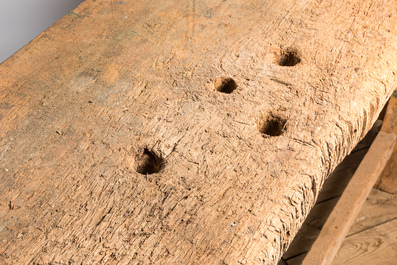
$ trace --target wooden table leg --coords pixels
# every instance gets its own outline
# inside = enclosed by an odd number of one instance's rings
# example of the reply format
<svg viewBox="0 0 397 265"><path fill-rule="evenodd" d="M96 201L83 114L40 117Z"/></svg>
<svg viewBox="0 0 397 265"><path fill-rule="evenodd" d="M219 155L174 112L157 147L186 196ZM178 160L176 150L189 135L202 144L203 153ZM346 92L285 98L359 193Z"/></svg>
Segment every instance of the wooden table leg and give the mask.
<svg viewBox="0 0 397 265"><path fill-rule="evenodd" d="M393 153L390 158L378 180L374 187L381 190L394 194L397 193L397 143L394 147ZM397 135L397 90L395 90L389 101L383 123L381 130L386 132L393 133Z"/></svg>
<svg viewBox="0 0 397 265"><path fill-rule="evenodd" d="M381 131L376 138L342 195L334 209L329 217L312 247L303 261L302 265L329 265L332 261L356 217L369 194L374 184L378 178L390 156L396 139L396 135L385 131Z"/></svg>

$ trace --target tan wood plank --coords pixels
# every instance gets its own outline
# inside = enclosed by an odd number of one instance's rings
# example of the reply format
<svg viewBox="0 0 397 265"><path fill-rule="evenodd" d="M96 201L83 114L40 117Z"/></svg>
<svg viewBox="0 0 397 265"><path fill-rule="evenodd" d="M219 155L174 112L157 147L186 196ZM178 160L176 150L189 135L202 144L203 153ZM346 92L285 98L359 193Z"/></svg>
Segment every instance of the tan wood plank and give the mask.
<svg viewBox="0 0 397 265"><path fill-rule="evenodd" d="M325 182L323 187L321 191L318 196L317 203L333 198L340 196L345 188L364 157L370 146L376 137L380 130L383 121L377 120L371 129L364 138L360 141L349 155L339 164Z"/></svg>
<svg viewBox="0 0 397 265"><path fill-rule="evenodd" d="M339 164L332 174L328 178L325 182L323 187L318 197L317 203L313 208L285 254L284 253L283 258L288 259L308 251L318 236L329 215L336 204L351 178L354 174L376 136L379 133L382 122L381 121L377 121L365 137L364 139L359 142L351 154L345 158L341 164ZM366 225L371 225L371 219L370 217ZM365 217L360 217L361 211L360 212L359 217L364 221ZM356 229L355 225L353 225L351 229ZM366 202L363 207L364 209L368 203Z"/></svg>
<svg viewBox="0 0 397 265"><path fill-rule="evenodd" d="M338 167L337 167L326 181L318 197L318 201L319 203L336 197L340 197L346 187L357 169L362 160L365 156L368 150L368 147L353 153L346 157Z"/></svg>
<svg viewBox="0 0 397 265"><path fill-rule="evenodd" d="M371 192L356 218L348 233L345 240L347 240L350 236L388 222L397 219L397 195L387 193L374 188ZM313 213L319 212L315 206L305 222L302 228L306 232L299 231L287 252L283 255L288 261L288 265L300 265L306 255L306 251L310 249L307 245L311 246L317 237L322 227L325 222L320 215L316 218L311 217ZM328 217L331 212L326 212L324 215ZM311 239L309 243L304 241ZM313 230L314 232L317 236L313 236Z"/></svg>
<svg viewBox="0 0 397 265"><path fill-rule="evenodd" d="M0 252L3 263L108 264L275 264L288 247L316 200L326 178L369 130L393 91L397 72L396 5L389 1L271 1L219 0L191 1L132 1L88 0L0 65L0 239Z"/></svg>
<svg viewBox="0 0 397 265"><path fill-rule="evenodd" d="M395 265L397 260L397 220L394 220L353 235L345 239L331 265L360 265L365 264L378 265Z"/></svg>
<svg viewBox="0 0 397 265"><path fill-rule="evenodd" d="M394 194L397 193L397 144L394 149L393 153L391 157L375 186L377 188ZM397 134L397 91L394 92L388 103L382 127L382 131L383 130L387 132L391 132Z"/></svg>
<svg viewBox="0 0 397 265"><path fill-rule="evenodd" d="M313 265L318 264L327 265L331 263L338 250L360 210L375 183L383 169L391 154L396 140L396 135L381 131L376 138L353 177L349 183L337 204L321 231L319 236L303 261L302 265Z"/></svg>
<svg viewBox="0 0 397 265"><path fill-rule="evenodd" d="M345 240L347 240L350 236L375 227L393 220L397 219L397 195L387 193L374 188L371 192L350 229ZM306 255L306 252L311 248L306 246L311 245L317 237L312 235L314 230L317 236L326 220L322 221L320 213L318 217L312 217L312 213L320 212L315 206L302 227L302 234L300 230L285 255L284 256L288 261L288 265L300 265ZM326 212L324 215L328 217L331 212ZM308 240L311 239L311 244L304 241ZM333 208L329 207L329 211Z"/></svg>
<svg viewBox="0 0 397 265"><path fill-rule="evenodd" d="M352 154L359 151L366 149L368 149L374 140L381 129L383 122L383 121L378 119L370 130L365 136L355 147L352 151Z"/></svg>
<svg viewBox="0 0 397 265"><path fill-rule="evenodd" d="M380 224L393 220L397 218L397 195L381 191L377 189L373 189L370 194L368 198L360 211L354 223L350 229L347 235L352 235Z"/></svg>
<svg viewBox="0 0 397 265"><path fill-rule="evenodd" d="M311 211L308 217L292 242L287 251L283 256L283 258L288 260L290 258L309 251L315 241L320 233L323 226L337 203L339 199L338 197L321 203L316 204Z"/></svg>

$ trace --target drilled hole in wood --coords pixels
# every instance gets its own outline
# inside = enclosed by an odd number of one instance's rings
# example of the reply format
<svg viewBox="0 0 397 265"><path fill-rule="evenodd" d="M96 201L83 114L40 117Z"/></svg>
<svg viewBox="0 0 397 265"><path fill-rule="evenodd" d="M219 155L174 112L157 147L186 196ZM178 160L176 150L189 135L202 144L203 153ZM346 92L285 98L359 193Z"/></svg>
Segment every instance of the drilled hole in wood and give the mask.
<svg viewBox="0 0 397 265"><path fill-rule="evenodd" d="M280 117L269 115L271 116L264 117L259 121L258 128L259 132L264 136L279 136L283 134L286 130L286 120Z"/></svg>
<svg viewBox="0 0 397 265"><path fill-rule="evenodd" d="M219 77L215 79L214 84L214 89L217 91L224 93L231 93L237 88L237 84L236 83L232 78L228 77Z"/></svg>
<svg viewBox="0 0 397 265"><path fill-rule="evenodd" d="M147 148L144 148L136 157L136 171L141 174L151 174L158 173L160 170L163 164L163 159Z"/></svg>
<svg viewBox="0 0 397 265"><path fill-rule="evenodd" d="M278 64L281 66L294 66L300 63L301 61L300 57L296 49L287 49L283 51L282 50L281 54L278 59Z"/></svg>

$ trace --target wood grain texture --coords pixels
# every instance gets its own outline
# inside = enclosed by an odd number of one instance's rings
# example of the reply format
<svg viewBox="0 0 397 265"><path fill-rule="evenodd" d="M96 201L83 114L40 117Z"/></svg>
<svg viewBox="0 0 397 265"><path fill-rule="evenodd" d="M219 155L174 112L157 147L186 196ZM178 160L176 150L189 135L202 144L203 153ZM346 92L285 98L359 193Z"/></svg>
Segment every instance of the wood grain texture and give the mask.
<svg viewBox="0 0 397 265"><path fill-rule="evenodd" d="M396 264L397 256L397 220L393 220L393 221L382 224L372 229L361 232L348 238L344 241L335 258L332 265L340 265L345 264L354 265L371 264L378 265L376 264L392 265Z"/></svg>
<svg viewBox="0 0 397 265"><path fill-rule="evenodd" d="M375 186L377 188L384 191L395 194L397 193L397 146L396 144L392 155L383 172ZM382 128L383 131L394 133L397 135L397 91L394 92L388 103Z"/></svg>
<svg viewBox="0 0 397 265"><path fill-rule="evenodd" d="M318 197L318 203L324 202L329 200L333 198L339 198L342 194L344 190L353 176L363 158L364 158L369 148L365 148L356 152L352 153L343 160L333 172L326 181Z"/></svg>
<svg viewBox="0 0 397 265"><path fill-rule="evenodd" d="M397 68L397 48L395 16L397 7L394 1L214 1L120 1L88 0L0 65L0 239L0 262L11 264L47 263L97 264L277 264L311 209L326 178L369 130L395 87ZM144 160L145 148L163 160L159 172L147 175L136 172L138 162ZM230 93L215 92L212 82L223 76L235 79L237 88ZM263 134L263 122L274 117L282 135L270 137ZM294 66L289 66L298 60L282 59L284 54L293 54L301 60Z"/></svg>
<svg viewBox="0 0 397 265"><path fill-rule="evenodd" d="M325 182L323 187L320 192L315 206L314 206L286 252L283 256L283 258L288 260L294 257L309 251L319 234L322 228L339 199L361 162L378 133L379 133L382 122L378 120L364 138L357 145L353 150L351 154L346 157L335 169ZM371 210L376 208L375 204L385 202L385 207L378 206L383 209L386 216L391 216L386 214L388 203L384 201L388 199L392 200L391 196L384 197L384 196L372 199L370 205L372 205ZM364 217L360 211L359 215L362 220L362 225L367 226L373 224L371 217L366 223L367 211L364 211ZM366 207L368 202L366 201L362 210ZM351 229L352 230L356 229L355 225L353 225Z"/></svg>
<svg viewBox="0 0 397 265"><path fill-rule="evenodd" d="M365 245L366 239L360 242L362 235L372 234L375 237L384 236L390 232L386 230L379 230L378 226L386 227L390 227L383 225L391 221L394 226L395 221L397 218L397 195L384 192L374 188L371 192L350 229L332 264L336 262L343 264L348 264L352 254L345 250L345 242L350 242L354 241L356 245L361 244L360 249ZM288 250L284 255L288 262L288 265L300 265L306 255L308 249L306 247L305 241L300 238L308 239L312 233L301 233L300 230ZM390 253L385 253L384 258L393 257L397 251L397 249L390 250ZM314 211L316 214L316 205L309 215L305 223L310 222L310 217ZM313 225L321 224L321 218L312 220ZM367 260L373 260L370 253L365 254ZM382 263L373 263L367 262L364 264L384 264ZM387 237L392 238L393 228L391 235L386 235ZM380 255L375 254L375 259ZM359 256L357 252L353 255ZM304 223L302 229L306 227ZM303 248L298 248L300 244ZM350 237L356 238L351 240ZM355 252L351 248L350 251ZM346 244L352 246L350 243Z"/></svg>
<svg viewBox="0 0 397 265"><path fill-rule="evenodd" d="M392 220L397 219L397 195L384 192L377 189L373 189L367 200L363 206L354 223L349 231L348 236L358 233L376 226L383 223L388 222Z"/></svg>
<svg viewBox="0 0 397 265"><path fill-rule="evenodd" d="M316 204L311 211L308 217L295 237L293 241L286 252L282 257L287 260L298 255L308 252L319 235L322 229L333 209L337 203L339 198L335 198L321 203Z"/></svg>
<svg viewBox="0 0 397 265"><path fill-rule="evenodd" d="M360 210L381 173L389 158L393 150L396 139L396 134L381 131L376 138L365 157L346 188L322 229L318 237L302 263L304 265L326 265L331 264L338 250Z"/></svg>

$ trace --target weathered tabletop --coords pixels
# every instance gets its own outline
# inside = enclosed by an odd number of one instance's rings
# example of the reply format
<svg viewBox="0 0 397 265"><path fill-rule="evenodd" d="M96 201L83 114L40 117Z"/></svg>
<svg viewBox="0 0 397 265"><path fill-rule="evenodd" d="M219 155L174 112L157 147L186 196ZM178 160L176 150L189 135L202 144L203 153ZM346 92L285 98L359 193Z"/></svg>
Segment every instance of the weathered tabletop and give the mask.
<svg viewBox="0 0 397 265"><path fill-rule="evenodd" d="M0 66L0 264L275 264L286 249L312 207L326 177L368 131L396 85L397 61L397 1L366 0L338 1L279 0L268 1L220 0L122 1L88 0L43 33Z"/></svg>

